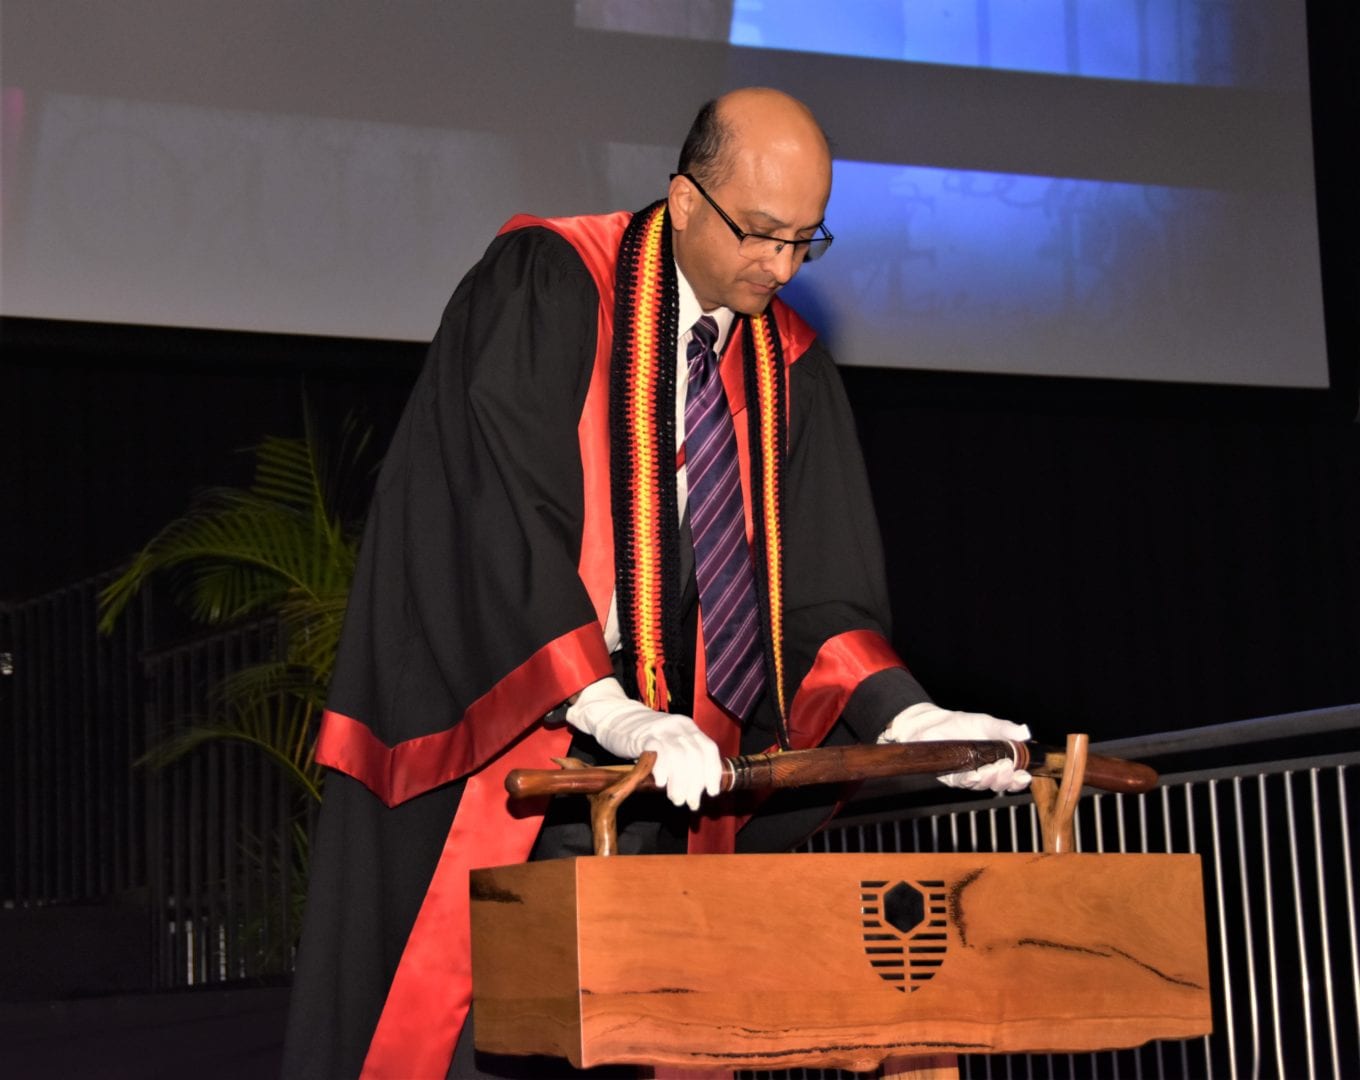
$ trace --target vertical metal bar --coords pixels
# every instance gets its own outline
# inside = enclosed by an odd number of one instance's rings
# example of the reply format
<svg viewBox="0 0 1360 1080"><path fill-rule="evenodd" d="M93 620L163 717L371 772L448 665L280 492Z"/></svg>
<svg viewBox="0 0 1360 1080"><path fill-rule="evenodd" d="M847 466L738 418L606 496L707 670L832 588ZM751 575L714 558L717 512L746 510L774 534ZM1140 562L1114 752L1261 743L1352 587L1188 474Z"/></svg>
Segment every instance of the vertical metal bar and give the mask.
<svg viewBox="0 0 1360 1080"><path fill-rule="evenodd" d="M186 788L186 799L189 815L188 848L188 873L189 879L186 916L190 918L190 935L195 947L195 963L191 969L197 985L206 982L210 963L210 936L205 925L206 890L205 809L203 802L205 764L201 753L194 753L184 760L189 772ZM205 651L201 645L188 651L189 695L185 709L176 719L176 730L180 729L200 715L205 705L203 660Z"/></svg>
<svg viewBox="0 0 1360 1080"><path fill-rule="evenodd" d="M1341 766L1337 768L1338 802L1342 848L1343 879L1345 888L1351 964L1351 999L1355 1008L1356 1034L1360 1040L1360 937L1357 933L1357 901L1355 890L1349 821L1350 823L1349 802L1346 787L1347 767Z"/></svg>
<svg viewBox="0 0 1360 1080"><path fill-rule="evenodd" d="M88 583L87 603L90 621L89 637L91 662L89 672L88 710L91 778L88 806L91 823L91 836L98 853L91 870L91 888L94 895L107 895L112 892L109 877L113 863L109 827L111 815L107 800L110 790L110 778L107 766L107 744L114 731L114 719L108 706L108 677L111 642L97 631L98 582L93 580Z"/></svg>
<svg viewBox="0 0 1360 1080"><path fill-rule="evenodd" d="M88 720L87 700L89 683L89 672L85 653L87 616L85 601L86 590L83 585L72 589L72 631L67 653L68 673L72 683L70 705L70 769L72 780L70 812L70 830L73 837L79 838L71 855L71 885L73 898L84 898L90 895L86 890L86 865L93 852L87 811L91 791L87 740Z"/></svg>
<svg viewBox="0 0 1360 1080"><path fill-rule="evenodd" d="M280 916L278 926L278 958L275 963L281 971L287 969L287 961L292 941L292 828L290 792L281 771L273 770L275 787L278 793L278 808L279 860L280 864L279 887Z"/></svg>
<svg viewBox="0 0 1360 1080"><path fill-rule="evenodd" d="M4 858L3 879L0 883L0 902L13 903L18 906L20 902L20 878L19 869L23 851L18 775L24 725L21 668L25 662L18 630L17 608L6 604L0 606L0 652L5 653L4 670L0 672L1 683L0 702L8 702L0 721L0 734L4 747L3 759L0 763L0 773L5 779L0 799L7 804L5 820L9 825L10 843Z"/></svg>
<svg viewBox="0 0 1360 1080"><path fill-rule="evenodd" d="M1283 1043L1281 1029L1281 1015L1279 997L1279 979L1276 941L1275 908L1271 861L1267 779L1265 773L1257 777L1260 802L1260 813L1262 868L1262 887L1266 925L1266 947L1268 963L1270 1003L1277 1075L1284 1076ZM1244 945L1249 951L1254 947L1249 936Z"/></svg>
<svg viewBox="0 0 1360 1080"><path fill-rule="evenodd" d="M1311 987L1303 919L1301 918L1302 906L1295 811L1292 781L1293 771L1284 772L1287 813L1287 831L1289 838L1289 857L1295 910L1300 916L1296 919L1301 978L1302 1004L1309 1079L1315 1078L1312 1016L1310 1007Z"/></svg>
<svg viewBox="0 0 1360 1080"><path fill-rule="evenodd" d="M1239 888L1242 907L1243 933L1240 939L1248 944L1244 950L1247 969L1247 991L1251 1044L1251 1077L1259 1076L1261 1064L1259 1010L1252 924L1251 883L1248 871L1242 797L1242 776L1233 776L1232 783L1235 833L1238 864Z"/></svg>
<svg viewBox="0 0 1360 1080"><path fill-rule="evenodd" d="M169 786L161 772L147 769L145 775L148 790L144 808L145 861L147 866L152 938L155 955L156 987L161 990L173 986L174 952L177 939L170 937L168 863L165 847L165 831L172 823L168 821L166 806ZM159 657L150 673L153 707L145 710L141 724L140 750L148 749L159 726L159 717L168 712L170 696L173 692L173 674L166 657Z"/></svg>
<svg viewBox="0 0 1360 1080"><path fill-rule="evenodd" d="M1102 812L1105 796L1097 792L1088 802L1093 819L1094 849L1096 853L1106 852ZM1119 1056L1112 1052L1107 1055L1110 1060L1110 1068L1108 1074L1113 1080L1120 1080ZM1076 850L1080 852L1083 848L1080 837L1080 814L1076 821L1077 828L1074 835ZM1093 1075L1100 1075L1099 1055L1091 1054Z"/></svg>
<svg viewBox="0 0 1360 1080"><path fill-rule="evenodd" d="M110 867L108 881L109 891L118 892L131 887L131 867L137 851L137 822L131 794L130 753L125 749L131 745L137 721L137 714L132 701L132 691L136 683L134 670L140 659L130 642L141 621L141 606L135 604L126 610L115 633L108 638L109 659L107 670L107 708L111 719L106 746L106 768L109 781L108 800Z"/></svg>
<svg viewBox="0 0 1360 1080"><path fill-rule="evenodd" d="M101 857L98 869L98 889L101 895L116 894L118 820L114 806L117 778L113 765L118 730L124 723L114 704L114 676L117 669L117 637L99 634L96 625L97 644L94 694L96 751L95 768L99 776L99 794L93 805ZM98 586L102 582L95 582L92 613L97 617Z"/></svg>
<svg viewBox="0 0 1360 1080"><path fill-rule="evenodd" d="M97 630L97 591L93 580L83 585L83 605L85 613L84 643L85 669L84 706L87 777L85 796L86 828L89 847L86 865L86 889L89 896L106 895L102 879L110 857L103 839L106 816L102 811L102 801L107 789L102 764L102 747L109 724L100 694L103 663L106 647Z"/></svg>
<svg viewBox="0 0 1360 1080"><path fill-rule="evenodd" d="M1319 770L1315 766L1309 770L1312 822L1315 851L1315 868L1318 896L1318 918L1316 924L1320 929L1326 1010L1330 1051L1334 1077L1339 1079L1341 1066L1338 1049L1338 1039L1336 1023L1336 1006L1330 945L1330 929L1326 896L1327 892L1323 865L1324 843L1321 828L1318 777Z"/></svg>
<svg viewBox="0 0 1360 1080"><path fill-rule="evenodd" d="M1213 846L1214 887L1217 904L1219 928L1219 946L1224 988L1228 1051L1229 1055L1229 1074L1234 1077L1238 1076L1235 1033L1232 1021L1233 1014L1232 1005L1233 999L1224 895L1222 862L1217 799L1217 780L1209 780L1208 787L1212 835L1215 839Z"/></svg>
<svg viewBox="0 0 1360 1080"><path fill-rule="evenodd" d="M176 986L192 985L192 929L189 923L190 909L187 893L187 868L185 864L188 847L187 824L187 800L185 794L185 775L183 767L172 767L172 848L171 855L172 877L172 906L175 925L177 929L177 952L174 977ZM188 699L187 676L182 652L176 652L172 659L175 689L172 712L161 718L161 728L156 734L156 738L163 738L167 727L174 724L184 708Z"/></svg>
<svg viewBox="0 0 1360 1080"><path fill-rule="evenodd" d="M78 675L76 691L78 703L73 710L73 727L77 744L72 755L76 780L73 793L73 832L80 836L80 844L73 856L74 895L82 899L96 895L91 880L96 859L96 851L91 804L97 792L97 778L92 767L91 747L93 734L90 716L90 692L93 673L89 645L89 631L92 618L89 582L81 582L72 591L76 601L73 614L79 616L68 657L74 660Z"/></svg>
<svg viewBox="0 0 1360 1080"><path fill-rule="evenodd" d="M224 754L223 791L224 820L223 825L224 919L228 928L227 957L231 978L241 978L245 974L242 964L241 929L243 920L239 911L240 841L237 828L240 815L240 794L238 788L237 768L240 749L231 745ZM235 671L242 667L239 640L236 644Z"/></svg>
<svg viewBox="0 0 1360 1080"><path fill-rule="evenodd" d="M80 849L78 772L77 719L78 672L73 669L76 641L76 615L73 604L74 589L66 589L61 592L53 672L55 684L58 688L60 705L57 717L58 744L55 765L63 789L54 808L56 828L53 857L57 867L59 893L64 900L77 899L76 883Z"/></svg>
<svg viewBox="0 0 1360 1080"><path fill-rule="evenodd" d="M35 742L38 750L37 772L30 780L33 802L37 814L36 853L37 898L45 902L57 898L53 873L53 861L50 857L52 825L49 800L54 785L39 783L41 777L51 776L53 726L50 721L52 707L50 682L40 674L51 671L53 649L50 640L50 619L39 621L36 628L39 647L36 682L38 690L37 702L40 725Z"/></svg>
<svg viewBox="0 0 1360 1080"><path fill-rule="evenodd" d="M224 864L221 848L221 792L220 788L221 746L215 745L204 748L205 766L207 775L205 799L205 822L206 834L204 846L205 869L204 886L206 897L206 919L210 960L206 981L215 982L226 979L224 951L220 939L220 929L223 925L221 870Z"/></svg>
<svg viewBox="0 0 1360 1080"><path fill-rule="evenodd" d="M1150 830L1148 816L1148 797L1146 793L1139 793L1136 798L1139 843L1138 847L1139 853L1145 855L1150 853ZM1157 1077L1164 1077L1163 1040L1156 1040L1151 1045L1150 1050ZM1140 1052L1138 1059L1137 1075L1142 1080L1142 1056ZM1121 798L1121 826L1123 819L1123 803ZM1166 791L1163 785L1162 792Z"/></svg>
<svg viewBox="0 0 1360 1080"><path fill-rule="evenodd" d="M1125 803L1124 796L1120 794L1115 794L1110 796L1114 803L1116 815L1116 831L1118 852L1122 854L1128 852L1128 844L1125 815ZM1132 1053L1135 1077L1139 1080L1143 1078L1142 1058L1139 1050L1135 1049ZM1142 806L1142 795L1138 797Z"/></svg>
<svg viewBox="0 0 1360 1080"><path fill-rule="evenodd" d="M1181 786L1184 793L1185 812L1187 829L1187 848L1189 853L1196 854L1197 850L1192 785L1188 782ZM1211 1070L1210 1035L1204 1035L1199 1042L1204 1054L1204 1075L1210 1075ZM1180 1044L1181 1054L1182 1076L1186 1077L1190 1076L1189 1051L1189 1040L1181 1040ZM1168 820L1165 832L1169 851L1171 849L1170 800L1167 796Z"/></svg>
<svg viewBox="0 0 1360 1080"><path fill-rule="evenodd" d="M51 596L46 605L43 633L45 641L45 664L43 678L46 700L44 712L46 758L42 789L44 824L42 851L45 874L45 900L58 901L65 900L63 846L60 841L63 830L62 813L67 801L64 770L64 725L67 717L63 708L64 686L61 680L52 677L59 663L64 625L61 593Z"/></svg>
<svg viewBox="0 0 1360 1080"><path fill-rule="evenodd" d="M251 872L252 851L247 851L243 858L247 876L243 888L243 905L244 923L249 929L244 940L246 971L247 976L259 974L259 936L258 902L255 887L256 875ZM241 820L243 845L253 846L257 831L255 826L257 798L255 792L256 769L252 761L244 761L242 771L242 809Z"/></svg>
<svg viewBox="0 0 1360 1080"><path fill-rule="evenodd" d="M52 857L55 869L58 895L64 900L74 900L74 869L79 847L76 806L76 771L78 760L74 736L75 707L73 677L70 662L74 640L70 589L59 593L54 624L53 675L62 674L53 680L57 708L55 714L54 775L59 779L53 809L54 828Z"/></svg>
<svg viewBox="0 0 1360 1080"><path fill-rule="evenodd" d="M152 599L145 588L135 608L137 622L128 621L121 641L126 657L121 693L126 719L116 758L122 783L116 788L125 822L126 848L124 854L122 888L145 887L154 901L155 893L150 887L155 878L151 863L152 853L147 843L149 814L155 798L156 781L147 774L134 775L133 762L143 753L147 715L154 709L157 686L149 677L144 659L152 631L150 612ZM125 836L121 827L118 836Z"/></svg>
<svg viewBox="0 0 1360 1080"><path fill-rule="evenodd" d="M26 903L43 900L40 873L41 831L41 805L36 794L42 759L42 700L38 677L45 659L37 630L36 605L29 605L24 612L25 661L23 668L27 692L27 705L25 723L27 736L24 771L22 809L25 823L26 853L23 896Z"/></svg>
<svg viewBox="0 0 1360 1080"><path fill-rule="evenodd" d="M22 849L18 771L23 738L22 683L20 670L24 663L18 628L17 607L0 603L0 652L5 653L4 672L0 672L5 693L0 693L0 702L7 702L0 731L4 747L3 759L0 763L0 773L5 779L0 799L5 805L10 842L4 850L3 886L0 890L0 902L20 904L19 871Z"/></svg>

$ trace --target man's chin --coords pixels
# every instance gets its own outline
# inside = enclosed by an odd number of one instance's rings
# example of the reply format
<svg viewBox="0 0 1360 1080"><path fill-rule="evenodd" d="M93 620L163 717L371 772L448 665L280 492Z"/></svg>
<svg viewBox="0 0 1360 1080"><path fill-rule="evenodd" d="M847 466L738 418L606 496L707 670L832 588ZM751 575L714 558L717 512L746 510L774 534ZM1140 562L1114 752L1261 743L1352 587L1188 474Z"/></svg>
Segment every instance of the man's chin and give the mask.
<svg viewBox="0 0 1360 1080"><path fill-rule="evenodd" d="M739 296L733 298L733 302L729 305L733 310L745 315L758 315L763 313L768 307L776 294L776 290L764 290L756 288L748 288Z"/></svg>

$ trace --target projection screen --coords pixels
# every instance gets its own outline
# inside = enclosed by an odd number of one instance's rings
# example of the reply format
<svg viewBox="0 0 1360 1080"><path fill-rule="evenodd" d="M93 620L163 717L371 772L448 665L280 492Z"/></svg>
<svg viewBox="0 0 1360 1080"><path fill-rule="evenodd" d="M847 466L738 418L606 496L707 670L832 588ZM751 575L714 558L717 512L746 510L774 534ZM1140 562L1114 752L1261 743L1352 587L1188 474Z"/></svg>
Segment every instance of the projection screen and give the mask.
<svg viewBox="0 0 1360 1080"><path fill-rule="evenodd" d="M826 217L836 245L786 289L788 299L828 336L841 363L920 369L1304 388L1327 387L1304 3L1257 0L898 0L737 0L733 2L279 2L5 0L3 11L3 186L0 299L4 315L405 340L427 340L452 289L505 219L520 210L549 215L640 207L659 197L697 105L730 87L759 82L790 90L813 105L834 143L836 183Z"/></svg>

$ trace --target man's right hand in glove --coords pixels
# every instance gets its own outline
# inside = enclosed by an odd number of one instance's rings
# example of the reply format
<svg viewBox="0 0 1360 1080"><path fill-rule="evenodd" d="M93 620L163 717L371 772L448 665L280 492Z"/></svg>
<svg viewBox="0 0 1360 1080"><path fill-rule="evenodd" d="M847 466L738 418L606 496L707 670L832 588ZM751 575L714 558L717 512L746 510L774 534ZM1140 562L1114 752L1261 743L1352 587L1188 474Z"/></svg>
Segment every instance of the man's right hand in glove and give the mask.
<svg viewBox="0 0 1360 1080"><path fill-rule="evenodd" d="M702 796L719 794L723 763L716 744L687 716L657 712L627 697L620 684L614 677L607 677L585 687L567 709L566 718L571 725L591 736L606 750L620 758L634 761L647 750L657 753L652 775L673 804L697 810Z"/></svg>

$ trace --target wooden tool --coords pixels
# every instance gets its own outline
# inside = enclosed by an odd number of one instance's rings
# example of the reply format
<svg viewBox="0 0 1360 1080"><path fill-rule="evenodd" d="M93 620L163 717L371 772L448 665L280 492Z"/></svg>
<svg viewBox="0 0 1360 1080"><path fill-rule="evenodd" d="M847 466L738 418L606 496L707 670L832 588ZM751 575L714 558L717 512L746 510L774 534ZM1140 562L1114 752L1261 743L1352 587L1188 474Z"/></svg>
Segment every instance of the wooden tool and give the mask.
<svg viewBox="0 0 1360 1080"><path fill-rule="evenodd" d="M721 785L722 792L786 788L913 774L944 774L975 769L1006 758L1032 773L1046 851L1071 850L1071 820L1083 784L1115 792L1136 793L1151 790L1157 783L1157 772L1142 764L1088 754L1086 735L1070 736L1065 752L1032 742L958 740L899 744L840 746L724 758ZM511 770L504 784L513 798L582 794L591 796L595 855L614 855L617 846L616 815L622 800L636 792L655 792L659 787L650 775L654 755L644 754L635 765L589 767L573 759L556 759L560 770ZM1063 779L1062 800L1058 799L1055 777Z"/></svg>
<svg viewBox="0 0 1360 1080"><path fill-rule="evenodd" d="M1061 777L1070 752L1032 742L954 740L897 744L839 746L724 758L722 791L792 787L912 774L941 774L973 770L1002 759L1013 760L1017 769L1027 769L1032 775ZM512 770L506 778L506 790L514 797L572 794L591 794L605 790L634 767L624 765L553 770ZM1151 790L1157 783L1157 773L1146 765L1095 755L1085 755L1084 784L1110 791L1133 793ZM637 791L654 791L658 787L651 779L639 782Z"/></svg>

